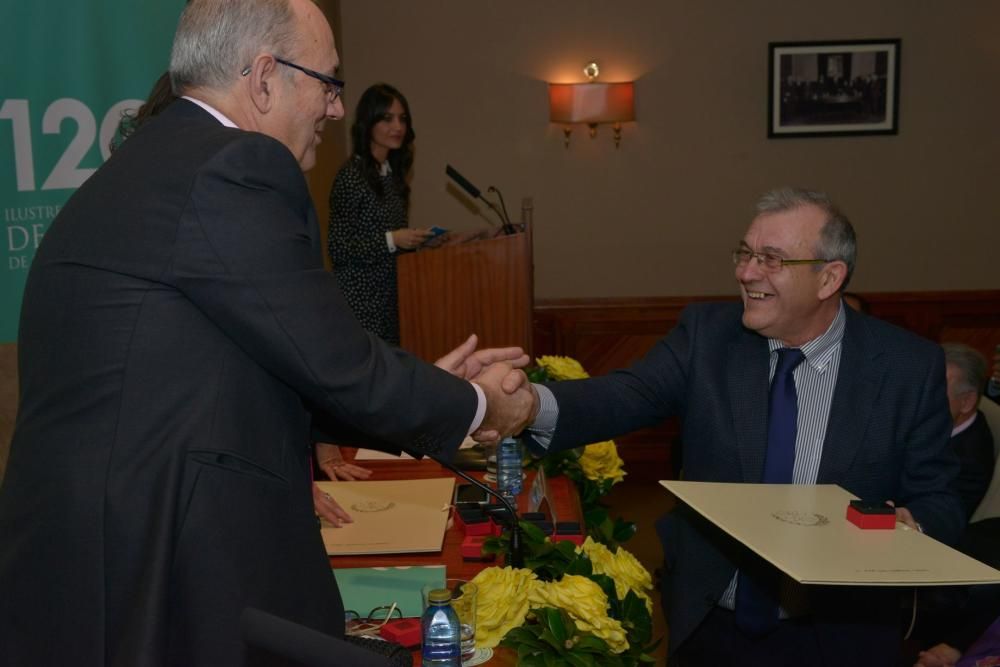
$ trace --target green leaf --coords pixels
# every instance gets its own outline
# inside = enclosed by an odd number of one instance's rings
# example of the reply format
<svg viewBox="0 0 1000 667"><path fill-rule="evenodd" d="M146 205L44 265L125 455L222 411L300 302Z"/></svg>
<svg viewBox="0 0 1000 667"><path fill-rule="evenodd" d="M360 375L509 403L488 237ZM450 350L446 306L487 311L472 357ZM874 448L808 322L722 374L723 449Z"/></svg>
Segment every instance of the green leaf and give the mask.
<svg viewBox="0 0 1000 667"><path fill-rule="evenodd" d="M523 537L528 541L540 544L546 544L545 539L545 535L538 527L531 523L524 521L520 521L519 523Z"/></svg>
<svg viewBox="0 0 1000 667"><path fill-rule="evenodd" d="M614 522L611 535L614 541L619 543L628 541L630 539L634 536L637 530L636 525L632 522L625 521L620 518L616 518Z"/></svg>
<svg viewBox="0 0 1000 667"><path fill-rule="evenodd" d="M529 380L533 383L541 383L548 382L550 379L547 370L541 366L536 366L527 370L526 374Z"/></svg>
<svg viewBox="0 0 1000 667"><path fill-rule="evenodd" d="M560 610L552 609L547 609L548 625L556 639L563 644L569 639L570 635L567 630L563 614Z"/></svg>
<svg viewBox="0 0 1000 667"><path fill-rule="evenodd" d="M520 657L518 663L520 667L546 667L546 664L544 654L540 654L536 655L531 655Z"/></svg>
<svg viewBox="0 0 1000 667"><path fill-rule="evenodd" d="M520 651L522 647L526 649L530 652L535 652L546 651L546 644L533 634L528 638L513 640L506 645L513 647L517 647Z"/></svg>
<svg viewBox="0 0 1000 667"><path fill-rule="evenodd" d="M575 667L597 667L597 664L591 654L579 654L571 652L564 656L567 662Z"/></svg>
<svg viewBox="0 0 1000 667"><path fill-rule="evenodd" d="M545 628L539 638L557 652L560 652L564 650L564 642L559 641L552 633L549 628Z"/></svg>
<svg viewBox="0 0 1000 667"><path fill-rule="evenodd" d="M608 513L606 509L597 505L596 507L587 508L584 512L584 518L588 527L595 528L608 521Z"/></svg>
<svg viewBox="0 0 1000 667"><path fill-rule="evenodd" d="M601 654L609 653L610 649L607 643L602 639L590 634L585 634L580 637L574 649Z"/></svg>
<svg viewBox="0 0 1000 667"><path fill-rule="evenodd" d="M583 576L591 578L593 571L593 566L591 561L587 558L581 556L581 557L575 559L568 564L564 571L564 574L577 575Z"/></svg>
<svg viewBox="0 0 1000 667"><path fill-rule="evenodd" d="M579 556L576 552L576 545L572 542L564 540L555 543L552 549L554 551L568 562L575 560Z"/></svg>

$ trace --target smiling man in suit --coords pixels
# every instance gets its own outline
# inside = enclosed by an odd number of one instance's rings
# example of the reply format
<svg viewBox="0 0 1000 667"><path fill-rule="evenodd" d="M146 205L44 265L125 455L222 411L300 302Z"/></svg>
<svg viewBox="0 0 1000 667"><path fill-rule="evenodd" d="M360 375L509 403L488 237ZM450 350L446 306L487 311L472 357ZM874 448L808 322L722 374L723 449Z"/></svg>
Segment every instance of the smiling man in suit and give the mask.
<svg viewBox="0 0 1000 667"><path fill-rule="evenodd" d="M181 16L169 67L175 93L183 97L141 127L68 201L38 249L26 286L19 338L20 406L0 503L0 663L6 665L272 665L268 656L246 649L239 634L240 614L248 606L342 638L343 608L315 520L310 489L310 425L315 414L333 426L341 443L352 437L376 446L448 457L470 431L509 433L520 430L531 406L530 391L507 397L498 386L511 367L501 363L479 373L475 356L447 362L475 384L428 365L364 332L322 262L322 245L303 173L313 165L324 123L343 116L333 32L317 6L307 0L191 0Z"/></svg>
<svg viewBox="0 0 1000 667"><path fill-rule="evenodd" d="M944 541L955 541L963 524L962 508L949 487L958 465L947 444L950 429L943 355L936 344L843 306L841 296L854 268L857 248L853 226L824 193L782 187L764 195L757 204L757 214L732 256L742 304L697 304L685 309L677 326L634 366L602 377L535 387L541 406L532 428L536 445L551 452L609 438L679 415L682 421L684 478L692 481L814 484L835 482L863 499L895 501L899 520ZM663 598L670 630L671 665L892 665L899 648L899 601L891 589L800 587L684 506L680 506L657 524L665 550Z"/></svg>

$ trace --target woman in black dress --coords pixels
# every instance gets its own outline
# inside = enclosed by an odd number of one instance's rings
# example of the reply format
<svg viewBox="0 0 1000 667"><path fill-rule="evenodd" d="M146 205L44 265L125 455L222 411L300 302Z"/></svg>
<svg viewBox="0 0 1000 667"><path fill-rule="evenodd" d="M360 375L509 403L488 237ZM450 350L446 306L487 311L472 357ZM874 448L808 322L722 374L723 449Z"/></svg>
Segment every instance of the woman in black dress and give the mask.
<svg viewBox="0 0 1000 667"><path fill-rule="evenodd" d="M329 252L334 271L351 307L363 326L389 343L399 345L398 293L396 279L396 254L415 249L432 237L429 229L412 229L407 226L409 193L406 177L412 164L414 132L408 103L403 95L391 86L383 83L370 86L360 98L351 130L352 154L336 176L330 197Z"/></svg>

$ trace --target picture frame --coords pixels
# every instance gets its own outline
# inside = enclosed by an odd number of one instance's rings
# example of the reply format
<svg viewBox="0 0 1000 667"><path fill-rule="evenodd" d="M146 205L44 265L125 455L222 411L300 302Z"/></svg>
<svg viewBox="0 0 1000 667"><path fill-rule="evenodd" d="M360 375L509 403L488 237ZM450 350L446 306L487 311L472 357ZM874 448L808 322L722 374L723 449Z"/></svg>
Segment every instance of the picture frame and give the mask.
<svg viewBox="0 0 1000 667"><path fill-rule="evenodd" d="M898 127L901 39L869 39L863 40L802 42L773 42L769 44L768 138L898 134Z"/></svg>

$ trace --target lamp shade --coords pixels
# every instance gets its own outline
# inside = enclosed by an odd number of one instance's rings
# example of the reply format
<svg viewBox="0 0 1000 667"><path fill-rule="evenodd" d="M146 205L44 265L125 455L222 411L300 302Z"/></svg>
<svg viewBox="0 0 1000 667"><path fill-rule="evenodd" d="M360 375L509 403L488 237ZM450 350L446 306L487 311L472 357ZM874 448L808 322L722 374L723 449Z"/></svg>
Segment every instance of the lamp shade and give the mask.
<svg viewBox="0 0 1000 667"><path fill-rule="evenodd" d="M610 83L591 82L576 84L549 84L550 121L558 123L585 123L589 124L622 122L634 120L634 95L632 82Z"/></svg>

